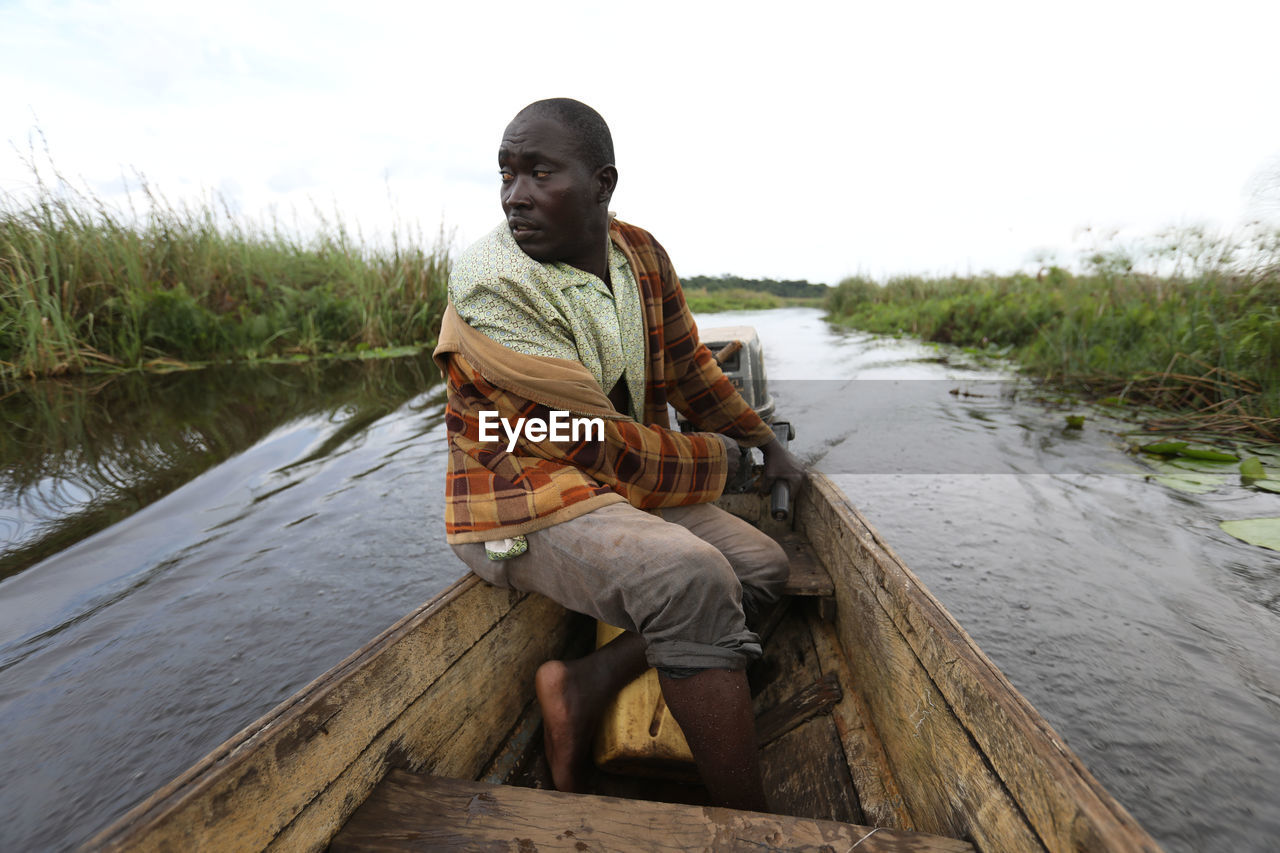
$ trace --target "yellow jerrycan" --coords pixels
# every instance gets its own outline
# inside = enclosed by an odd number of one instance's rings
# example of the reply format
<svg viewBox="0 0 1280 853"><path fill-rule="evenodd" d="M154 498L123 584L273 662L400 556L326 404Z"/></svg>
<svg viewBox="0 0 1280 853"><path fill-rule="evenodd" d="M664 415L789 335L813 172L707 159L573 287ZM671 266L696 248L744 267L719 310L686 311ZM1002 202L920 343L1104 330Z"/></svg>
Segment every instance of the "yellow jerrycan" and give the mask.
<svg viewBox="0 0 1280 853"><path fill-rule="evenodd" d="M663 778L681 781L697 781L698 775L691 753L681 729L667 707L661 692L657 671L651 668L623 688L606 709L594 745L594 761L604 771L627 775ZM596 648L602 647L623 632L617 628L598 621L597 626Z"/></svg>

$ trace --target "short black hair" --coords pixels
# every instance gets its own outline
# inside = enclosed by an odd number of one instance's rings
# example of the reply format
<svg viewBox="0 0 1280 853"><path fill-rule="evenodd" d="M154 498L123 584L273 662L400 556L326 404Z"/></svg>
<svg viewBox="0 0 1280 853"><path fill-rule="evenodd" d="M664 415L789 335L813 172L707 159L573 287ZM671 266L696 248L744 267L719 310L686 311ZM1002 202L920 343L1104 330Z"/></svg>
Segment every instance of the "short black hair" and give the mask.
<svg viewBox="0 0 1280 853"><path fill-rule="evenodd" d="M611 134L606 122L598 112L582 102L568 98L552 98L533 102L522 109L516 116L532 115L553 119L577 134L579 151L586 165L593 171L603 166L614 164L614 150Z"/></svg>

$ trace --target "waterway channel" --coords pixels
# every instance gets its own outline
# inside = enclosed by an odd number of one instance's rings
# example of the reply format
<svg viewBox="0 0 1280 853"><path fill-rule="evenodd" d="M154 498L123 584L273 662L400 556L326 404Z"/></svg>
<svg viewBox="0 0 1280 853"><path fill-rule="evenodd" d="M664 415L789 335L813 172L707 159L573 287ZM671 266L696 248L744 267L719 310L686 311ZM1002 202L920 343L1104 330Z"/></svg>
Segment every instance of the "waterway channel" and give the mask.
<svg viewBox="0 0 1280 853"><path fill-rule="evenodd" d="M58 850L74 846L456 578L463 570L443 544L443 391L428 359L341 363L318 370L287 365L41 385L0 401L5 428L0 460L0 850ZM1064 414L1086 411L1050 400L1001 369L914 342L833 329L811 308L703 316L703 326L746 323L760 329L777 406L797 426L796 452L835 480L1104 784L1169 851L1275 849L1280 817L1280 559L1221 532L1219 519L1280 514L1280 497L1229 487L1194 496L1156 484L1125 449L1127 425L1092 411L1083 430L1065 429Z"/></svg>

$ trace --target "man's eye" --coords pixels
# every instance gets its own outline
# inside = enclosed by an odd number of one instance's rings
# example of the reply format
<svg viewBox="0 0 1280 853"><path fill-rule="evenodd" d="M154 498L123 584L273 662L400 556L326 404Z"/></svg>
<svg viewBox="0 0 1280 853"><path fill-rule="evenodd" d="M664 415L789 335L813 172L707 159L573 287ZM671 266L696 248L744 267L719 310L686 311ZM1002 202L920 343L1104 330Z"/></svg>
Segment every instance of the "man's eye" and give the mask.
<svg viewBox="0 0 1280 853"><path fill-rule="evenodd" d="M505 171L500 171L500 177L503 183L509 182L513 179L513 175L509 172Z"/></svg>
<svg viewBox="0 0 1280 853"><path fill-rule="evenodd" d="M550 175L550 170L534 170L532 175L536 178L544 178Z"/></svg>

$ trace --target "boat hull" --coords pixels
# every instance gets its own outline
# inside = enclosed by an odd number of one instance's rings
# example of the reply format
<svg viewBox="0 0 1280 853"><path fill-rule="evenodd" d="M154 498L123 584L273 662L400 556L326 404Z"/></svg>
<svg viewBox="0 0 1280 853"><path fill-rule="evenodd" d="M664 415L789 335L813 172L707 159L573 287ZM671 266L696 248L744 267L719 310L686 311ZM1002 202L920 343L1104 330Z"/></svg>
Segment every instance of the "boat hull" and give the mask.
<svg viewBox="0 0 1280 853"><path fill-rule="evenodd" d="M776 642L800 649L785 656L803 660L804 676L843 687L823 707L822 727L784 732L762 752L767 782L787 805L779 812L846 821L855 809L861 823L964 839L982 851L1157 851L1157 845L1097 781L829 479L815 471L796 503L794 530L780 529L755 497L729 496L723 504L789 541L806 541L831 582L804 581L804 590L828 594L827 605L805 604ZM499 782L511 779L536 745L539 719L531 687L535 670L545 659L586 651L593 629L587 621L541 597L495 588L469 574L226 743L89 842L89 850L202 850L323 849L392 768L444 777ZM765 691L782 701L788 689L782 683Z"/></svg>

